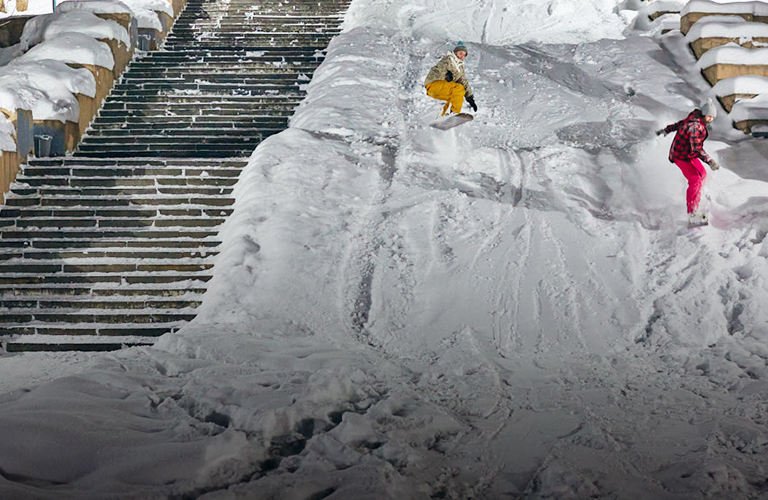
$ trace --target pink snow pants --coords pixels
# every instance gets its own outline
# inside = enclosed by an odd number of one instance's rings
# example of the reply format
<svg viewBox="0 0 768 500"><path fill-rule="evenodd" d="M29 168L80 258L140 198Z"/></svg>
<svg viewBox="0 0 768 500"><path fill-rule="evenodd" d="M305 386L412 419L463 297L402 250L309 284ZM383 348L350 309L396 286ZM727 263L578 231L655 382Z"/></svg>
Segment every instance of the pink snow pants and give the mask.
<svg viewBox="0 0 768 500"><path fill-rule="evenodd" d="M687 206L687 212L692 213L696 212L698 208L700 200L702 187L707 175L706 169L697 157L689 161L681 160L675 160L675 164L679 167L688 182L688 186L686 194Z"/></svg>

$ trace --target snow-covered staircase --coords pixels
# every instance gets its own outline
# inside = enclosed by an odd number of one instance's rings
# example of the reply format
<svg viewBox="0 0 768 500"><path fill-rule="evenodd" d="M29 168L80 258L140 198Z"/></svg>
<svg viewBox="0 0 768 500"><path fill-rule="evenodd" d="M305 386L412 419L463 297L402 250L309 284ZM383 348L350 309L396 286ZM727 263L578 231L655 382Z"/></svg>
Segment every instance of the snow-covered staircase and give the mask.
<svg viewBox="0 0 768 500"><path fill-rule="evenodd" d="M274 1L270 2L189 0L162 48L135 60L111 94L72 156L29 160L0 211L0 338L6 350L102 350L152 343L157 336L176 329L193 318L212 273L219 227L231 212L233 187L247 158L262 139L284 129L330 39L336 34L349 1Z"/></svg>

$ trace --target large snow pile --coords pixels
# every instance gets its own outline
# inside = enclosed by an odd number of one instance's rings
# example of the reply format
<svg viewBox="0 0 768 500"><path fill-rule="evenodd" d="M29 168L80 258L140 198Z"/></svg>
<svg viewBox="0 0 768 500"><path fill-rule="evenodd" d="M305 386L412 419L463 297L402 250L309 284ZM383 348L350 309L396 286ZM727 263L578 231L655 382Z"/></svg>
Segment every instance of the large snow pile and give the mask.
<svg viewBox="0 0 768 500"><path fill-rule="evenodd" d="M130 37L126 29L115 21L103 19L88 11L82 10L74 10L64 13L58 12L46 15L36 16L25 24L20 43L21 50L26 51L45 40L53 39L60 34L74 32L83 34L95 39L113 39L121 42L127 46L131 44Z"/></svg>
<svg viewBox="0 0 768 500"><path fill-rule="evenodd" d="M626 4L607 0L419 0L354 0L344 33L334 40L288 130L268 139L256 150L237 187L235 211L223 231L224 243L199 317L179 333L164 336L155 348L128 350L108 355L7 355L1 358L0 437L0 496L11 498L387 499L470 498L741 499L765 496L768 329L768 224L767 143L745 138L721 113L706 146L724 167L707 179L711 226L692 230L685 225L685 180L666 159L671 138L657 138L652 131L682 118L707 95L707 88L679 33L655 37L624 31L631 20ZM447 132L428 127L442 105L426 96L422 84L429 69L459 38L470 47L466 65L479 108L474 121Z"/></svg>
<svg viewBox="0 0 768 500"><path fill-rule="evenodd" d="M20 58L0 69L0 107L9 110L23 109L32 111L33 118L40 120L53 120L78 122L79 116L79 105L75 94L81 94L92 97L95 95L95 81L93 75L86 68L73 68L62 62L50 59L30 60Z"/></svg>

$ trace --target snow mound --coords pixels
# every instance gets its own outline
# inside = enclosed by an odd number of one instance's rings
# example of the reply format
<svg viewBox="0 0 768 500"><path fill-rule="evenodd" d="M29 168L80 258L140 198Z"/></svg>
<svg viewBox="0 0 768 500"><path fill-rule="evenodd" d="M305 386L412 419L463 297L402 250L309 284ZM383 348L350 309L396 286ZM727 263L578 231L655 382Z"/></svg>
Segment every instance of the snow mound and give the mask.
<svg viewBox="0 0 768 500"><path fill-rule="evenodd" d="M91 36L81 33L66 32L56 35L33 47L23 55L13 60L13 65L20 65L36 61L51 60L84 65L92 65L114 70L114 58L108 45L95 39Z"/></svg>
<svg viewBox="0 0 768 500"><path fill-rule="evenodd" d="M726 96L734 94L759 94L768 93L768 77L753 75L744 75L728 78L718 81L713 90L718 97Z"/></svg>
<svg viewBox="0 0 768 500"><path fill-rule="evenodd" d="M68 12L61 12L45 15L37 16L26 23L20 40L21 50L26 52L30 48L39 44L45 40L54 38L63 33L70 33L74 32L84 34L96 39L112 39L120 41L127 46L131 45L130 37L126 29L114 21L102 19L91 12L83 10L73 10Z"/></svg>
<svg viewBox="0 0 768 500"><path fill-rule="evenodd" d="M79 118L79 105L74 94L78 93L92 97L95 95L95 80L91 72L84 68L73 68L64 63L50 59L27 61L16 60L0 69L0 107L10 110L21 109L31 110L35 120L53 120L78 122Z"/></svg>
<svg viewBox="0 0 768 500"><path fill-rule="evenodd" d="M749 49L738 45L734 43L730 43L722 46L712 48L703 54L695 65L702 70L718 64L745 65L757 65L764 66L768 65L768 48L761 48Z"/></svg>
<svg viewBox="0 0 768 500"><path fill-rule="evenodd" d="M692 12L705 13L750 14L758 16L768 16L768 3L761 1L734 1L722 0L718 1L702 0L690 0L684 7L680 14L684 16Z"/></svg>

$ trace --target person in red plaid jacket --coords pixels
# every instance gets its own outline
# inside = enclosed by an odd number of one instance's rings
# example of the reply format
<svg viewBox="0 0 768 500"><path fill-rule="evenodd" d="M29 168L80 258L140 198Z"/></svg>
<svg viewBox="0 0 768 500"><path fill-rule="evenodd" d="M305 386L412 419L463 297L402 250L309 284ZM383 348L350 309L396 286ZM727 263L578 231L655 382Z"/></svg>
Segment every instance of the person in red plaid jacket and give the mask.
<svg viewBox="0 0 768 500"><path fill-rule="evenodd" d="M716 115L717 109L713 101L709 98L701 109L695 109L684 119L657 131L657 135L667 134L675 130L676 132L669 154L669 161L675 163L680 169L688 182L688 188L686 193L687 209L690 223L706 223L709 215L698 211L701 192L707 173L702 161L708 164L712 170L717 170L720 165L704 151L703 144L708 136L707 125L713 121Z"/></svg>

